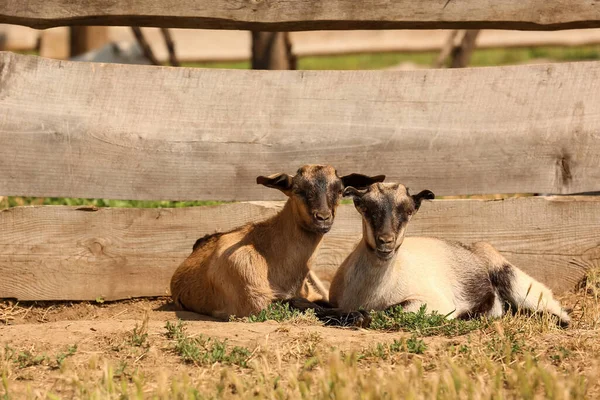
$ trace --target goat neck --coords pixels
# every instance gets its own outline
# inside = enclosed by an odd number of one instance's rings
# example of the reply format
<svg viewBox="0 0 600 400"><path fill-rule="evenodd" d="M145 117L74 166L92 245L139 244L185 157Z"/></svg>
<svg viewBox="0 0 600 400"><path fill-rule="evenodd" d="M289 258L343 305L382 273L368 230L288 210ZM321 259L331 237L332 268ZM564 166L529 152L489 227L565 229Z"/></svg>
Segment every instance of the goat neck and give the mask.
<svg viewBox="0 0 600 400"><path fill-rule="evenodd" d="M279 260L277 269L289 269L298 270L298 265L307 265L317 249L323 237L323 234L312 232L301 227L291 201L288 201L280 212L270 219L261 224L263 228L257 238L260 243L259 246L267 252L272 254L274 260Z"/></svg>

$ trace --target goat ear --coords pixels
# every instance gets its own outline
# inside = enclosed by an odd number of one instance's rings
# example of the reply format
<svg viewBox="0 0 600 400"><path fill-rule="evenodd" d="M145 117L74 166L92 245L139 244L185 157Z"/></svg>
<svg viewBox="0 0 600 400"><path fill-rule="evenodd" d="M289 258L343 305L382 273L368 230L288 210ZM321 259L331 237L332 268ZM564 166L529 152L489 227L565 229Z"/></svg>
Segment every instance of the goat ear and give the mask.
<svg viewBox="0 0 600 400"><path fill-rule="evenodd" d="M345 188L343 192L343 196L346 197L350 196L356 199L362 197L367 191L367 189L360 190L355 188L356 187L349 186Z"/></svg>
<svg viewBox="0 0 600 400"><path fill-rule="evenodd" d="M353 173L353 174L348 175L341 177L342 182L345 187L353 187L358 189L362 189L366 188L371 185L378 182L383 182L385 179L385 175L379 175L370 177L365 175Z"/></svg>
<svg viewBox="0 0 600 400"><path fill-rule="evenodd" d="M415 208L419 210L422 200L427 199L427 200L431 200L435 198L435 197L434 193L429 190L424 190L413 196L412 197L415 204Z"/></svg>
<svg viewBox="0 0 600 400"><path fill-rule="evenodd" d="M257 184L260 184L268 187L277 189L287 194L291 190L292 186L292 177L287 174L283 173L279 173L265 177L266 176L259 176L256 180Z"/></svg>

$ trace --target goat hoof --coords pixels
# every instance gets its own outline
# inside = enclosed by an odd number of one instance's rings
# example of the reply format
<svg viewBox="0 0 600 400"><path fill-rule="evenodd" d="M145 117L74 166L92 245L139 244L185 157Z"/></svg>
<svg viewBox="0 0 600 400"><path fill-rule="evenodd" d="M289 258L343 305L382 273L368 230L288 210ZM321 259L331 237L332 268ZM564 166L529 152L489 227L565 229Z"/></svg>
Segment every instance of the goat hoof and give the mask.
<svg viewBox="0 0 600 400"><path fill-rule="evenodd" d="M363 328L369 328L372 321L372 319L369 312L368 311L360 310L358 311L362 314L363 318L362 324L360 326Z"/></svg>
<svg viewBox="0 0 600 400"><path fill-rule="evenodd" d="M346 323L344 325L348 326L352 326L365 328L369 326L371 322L371 318L368 312L360 310L362 311L354 311L350 312L346 315L344 319Z"/></svg>

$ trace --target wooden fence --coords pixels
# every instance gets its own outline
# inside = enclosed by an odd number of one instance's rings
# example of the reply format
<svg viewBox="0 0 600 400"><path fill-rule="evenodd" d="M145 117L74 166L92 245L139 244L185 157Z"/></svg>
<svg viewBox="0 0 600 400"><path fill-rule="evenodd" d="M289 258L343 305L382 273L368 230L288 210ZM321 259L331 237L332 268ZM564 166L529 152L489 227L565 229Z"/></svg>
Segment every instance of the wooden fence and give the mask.
<svg viewBox="0 0 600 400"><path fill-rule="evenodd" d="M417 190L429 188L439 195L529 192L565 194L600 189L600 62L474 69L411 71L233 71L75 63L0 53L0 195L91 197L123 199L283 200L278 192L254 184L257 175L294 170L303 163L331 163L341 172L386 173L389 181L400 181ZM190 252L196 237L270 216L282 205L278 201L180 209L98 209L87 207L21 207L0 211L0 296L29 300L117 299L166 294L171 273ZM412 3L401 1L376 7L368 1L358 9L349 1L285 3L278 1L244 3L191 1L168 7L168 2L149 2L143 17L135 17L136 3L124 10L118 1L105 9L87 9L79 3L66 8L65 1L39 1L39 6L20 7L17 0L0 7L0 21L42 26L76 23L165 25L194 27L320 29L329 17L333 27L432 27L434 22L455 27L490 27L509 20L508 27L556 29L560 27L598 26L600 7L593 2L571 1L563 11L542 1L502 2L490 14L480 1L468 11L465 3L426 2L417 14ZM600 198L587 196L551 196L492 201L468 200L441 200L425 204L410 226L410 233L467 241L488 240L516 264L559 292L573 287L591 267L600 267ZM344 205L316 260L316 271L327 280L360 235L360 219L351 205ZM537 11L518 12L528 5Z"/></svg>
<svg viewBox="0 0 600 400"><path fill-rule="evenodd" d="M370 29L497 29L550 30L600 27L600 8L597 0L557 0L550 2L546 0L425 0L417 2L413 0L380 1L376 0L327 0L288 1L284 0L189 0L184 2L171 0L117 0L109 1L35 0L4 0L0 10L0 23L18 24L38 28L73 25L151 26L156 27L255 30L266 31L288 31Z"/></svg>

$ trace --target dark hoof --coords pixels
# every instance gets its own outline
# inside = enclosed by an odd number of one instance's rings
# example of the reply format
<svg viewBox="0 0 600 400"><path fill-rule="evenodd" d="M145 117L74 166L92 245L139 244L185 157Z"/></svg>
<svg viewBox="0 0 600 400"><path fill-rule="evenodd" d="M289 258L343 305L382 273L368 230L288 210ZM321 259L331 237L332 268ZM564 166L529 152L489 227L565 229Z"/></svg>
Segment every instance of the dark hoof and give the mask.
<svg viewBox="0 0 600 400"><path fill-rule="evenodd" d="M344 323L343 326L348 326L363 327L363 325L366 322L365 317L362 312L358 311L353 311L344 315L343 318Z"/></svg>
<svg viewBox="0 0 600 400"><path fill-rule="evenodd" d="M362 310L358 311L363 315L363 322L361 326L363 328L369 328L372 321L372 319L369 312Z"/></svg>
<svg viewBox="0 0 600 400"><path fill-rule="evenodd" d="M368 312L362 311L353 311L346 313L340 313L334 316L329 316L325 321L325 325L332 326L355 327L360 327L365 328L369 326L371 322L371 318Z"/></svg>

